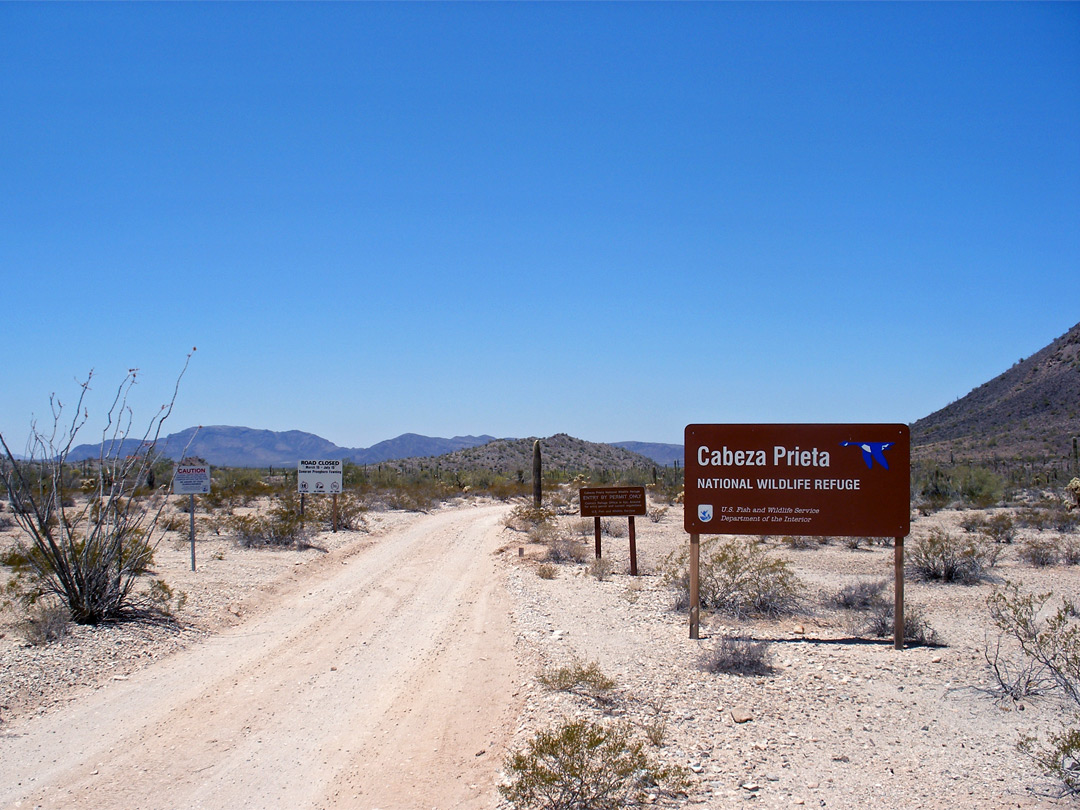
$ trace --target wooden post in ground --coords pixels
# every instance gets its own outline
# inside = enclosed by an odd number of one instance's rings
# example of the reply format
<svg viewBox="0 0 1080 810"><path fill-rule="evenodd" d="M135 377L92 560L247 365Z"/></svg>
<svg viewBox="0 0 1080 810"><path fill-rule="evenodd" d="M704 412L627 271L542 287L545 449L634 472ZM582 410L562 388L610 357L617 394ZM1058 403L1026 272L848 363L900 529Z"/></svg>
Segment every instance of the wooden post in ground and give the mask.
<svg viewBox="0 0 1080 810"><path fill-rule="evenodd" d="M628 516L629 526L629 543L630 565L630 572L631 576L638 576L636 549L636 540L635 517L632 515Z"/></svg>
<svg viewBox="0 0 1080 810"><path fill-rule="evenodd" d="M690 589L690 638L695 640L700 638L699 631L700 604L699 579L700 535L696 534L690 534L690 545L691 543L689 565L690 581L689 585Z"/></svg>
<svg viewBox="0 0 1080 810"><path fill-rule="evenodd" d="M594 519L595 554L595 559L600 559L602 556L601 529L601 518L597 515Z"/></svg>
<svg viewBox="0 0 1080 810"><path fill-rule="evenodd" d="M332 530L335 534L338 529L338 496L336 492L332 496Z"/></svg>
<svg viewBox="0 0 1080 810"><path fill-rule="evenodd" d="M901 650L904 646L904 537L896 537L894 541L894 649Z"/></svg>

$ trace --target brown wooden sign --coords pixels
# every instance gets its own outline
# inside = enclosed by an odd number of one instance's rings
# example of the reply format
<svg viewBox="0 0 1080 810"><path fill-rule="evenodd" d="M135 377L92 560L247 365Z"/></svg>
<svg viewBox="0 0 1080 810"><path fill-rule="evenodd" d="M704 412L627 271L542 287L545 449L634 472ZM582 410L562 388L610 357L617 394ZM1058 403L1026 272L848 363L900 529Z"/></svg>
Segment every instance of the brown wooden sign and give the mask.
<svg viewBox="0 0 1080 810"><path fill-rule="evenodd" d="M906 424L771 424L729 425L688 425L685 431L685 530L691 534L704 534L905 537L910 528L910 437Z"/></svg>
<svg viewBox="0 0 1080 810"><path fill-rule="evenodd" d="M605 488L580 488L579 496L582 517L636 516L647 514L645 489L641 487L609 487Z"/></svg>

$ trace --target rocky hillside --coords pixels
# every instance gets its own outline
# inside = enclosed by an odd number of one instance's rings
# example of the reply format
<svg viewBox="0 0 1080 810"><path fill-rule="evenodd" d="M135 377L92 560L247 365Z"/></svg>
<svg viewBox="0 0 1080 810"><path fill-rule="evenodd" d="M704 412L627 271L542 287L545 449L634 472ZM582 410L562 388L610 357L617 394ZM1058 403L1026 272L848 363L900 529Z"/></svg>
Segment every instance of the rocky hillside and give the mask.
<svg viewBox="0 0 1080 810"><path fill-rule="evenodd" d="M1080 435L1080 323L1043 349L946 407L914 423L911 429L913 457L941 459L1028 458L1050 460L1070 457L1073 437Z"/></svg>
<svg viewBox="0 0 1080 810"><path fill-rule="evenodd" d="M589 442L562 433L540 439L544 469L556 469L572 473L599 470L653 469L657 463L641 455L613 445ZM480 446L461 450L429 460L444 468L461 470L484 469L508 475L522 471L527 478L531 477L534 438L521 439L499 439Z"/></svg>

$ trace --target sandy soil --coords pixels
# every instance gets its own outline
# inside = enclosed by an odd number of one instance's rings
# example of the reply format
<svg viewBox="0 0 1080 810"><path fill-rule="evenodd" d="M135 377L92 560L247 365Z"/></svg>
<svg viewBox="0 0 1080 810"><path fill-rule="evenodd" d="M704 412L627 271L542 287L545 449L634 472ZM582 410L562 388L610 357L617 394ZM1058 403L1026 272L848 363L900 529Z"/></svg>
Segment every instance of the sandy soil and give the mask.
<svg viewBox="0 0 1080 810"><path fill-rule="evenodd" d="M1053 788L1015 749L1021 733L1046 734L1064 721L1068 708L1051 697L1017 703L994 699L982 652L991 628L984 603L995 582L969 586L907 582L908 603L918 605L947 646L892 650L891 641L858 637L856 616L829 607L818 597L851 582L892 577L892 548L849 549L839 542L802 551L770 539L771 552L790 559L807 589L803 609L793 618L742 623L706 616L701 640L690 641L685 613L676 612L659 573L666 555L687 542L677 506L659 522L637 519L640 577L629 577L625 520L613 519L603 547L614 573L598 580L587 563L560 563L552 580L537 576L544 549L503 525L510 505L466 502L429 514L371 513L366 531L318 535L319 550L272 552L238 550L225 536L199 535L199 572L189 572L187 549L176 537L158 548L158 573L190 596L183 627L78 628L60 643L31 648L7 625L0 646L0 807L143 808L500 808L496 787L506 754L566 716L629 723L662 739L651 755L689 769L693 782L688 795L658 804L719 809L747 802L763 807L1033 808L1075 806L1046 794ZM743 678L704 672L701 659L725 632L771 641L772 673ZM593 660L618 683L612 700L604 703L541 688L536 675L546 668ZM993 578L1078 597L1080 568L1034 568L1018 559L1009 546ZM943 512L913 522L914 537L936 525L957 526L961 513ZM591 523L565 515L562 527L592 549Z"/></svg>

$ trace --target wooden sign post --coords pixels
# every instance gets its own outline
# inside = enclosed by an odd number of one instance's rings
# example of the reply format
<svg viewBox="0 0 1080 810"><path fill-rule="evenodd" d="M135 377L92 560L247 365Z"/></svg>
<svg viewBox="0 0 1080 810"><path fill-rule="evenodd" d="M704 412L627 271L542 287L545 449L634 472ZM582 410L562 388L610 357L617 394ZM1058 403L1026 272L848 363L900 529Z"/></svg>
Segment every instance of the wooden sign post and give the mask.
<svg viewBox="0 0 1080 810"><path fill-rule="evenodd" d="M595 525L595 557L599 560L602 556L601 531L601 517L613 517L624 516L629 518L630 572L633 577L638 575L636 548L636 531L634 516L647 514L645 487L610 487L606 488L581 488L578 493L582 517L594 517Z"/></svg>
<svg viewBox="0 0 1080 810"><path fill-rule="evenodd" d="M696 588L700 534L767 535L785 533L806 536L862 536L895 538L894 646L903 648L903 539L910 531L910 437L907 425L884 424L730 425L687 425L685 432L685 504L684 527L691 538L690 575L691 579L690 638L699 638L700 593Z"/></svg>

